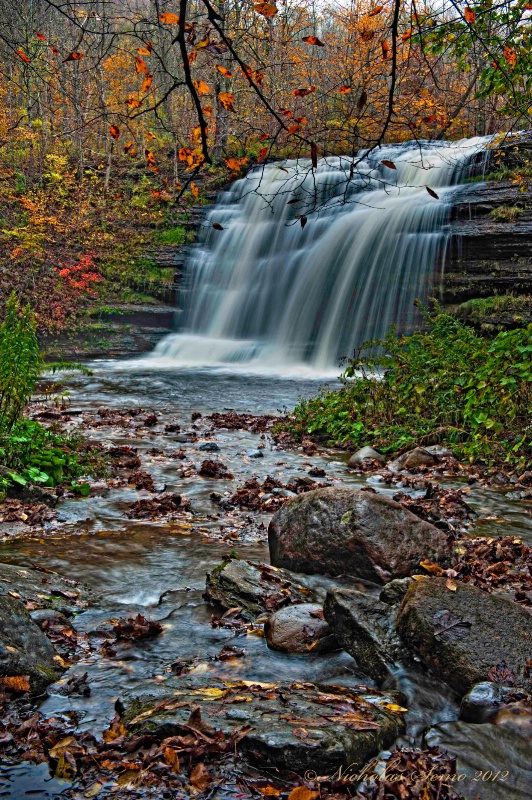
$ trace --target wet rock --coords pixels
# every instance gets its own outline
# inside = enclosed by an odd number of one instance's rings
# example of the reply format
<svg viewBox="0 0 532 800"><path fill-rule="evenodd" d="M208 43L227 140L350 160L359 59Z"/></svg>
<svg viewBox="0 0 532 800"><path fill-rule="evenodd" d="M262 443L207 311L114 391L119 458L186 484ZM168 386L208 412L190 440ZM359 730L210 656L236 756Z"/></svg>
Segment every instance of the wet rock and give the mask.
<svg viewBox="0 0 532 800"><path fill-rule="evenodd" d="M226 478L230 479L234 477L232 474L228 472L227 466L220 461L212 460L204 460L199 470L198 474L204 477L213 478Z"/></svg>
<svg viewBox="0 0 532 800"><path fill-rule="evenodd" d="M142 420L142 424L146 427L153 427L157 424L158 420L157 416L153 413L150 414L149 414Z"/></svg>
<svg viewBox="0 0 532 800"><path fill-rule="evenodd" d="M311 491L286 502L271 520L268 533L271 564L300 572L337 575L344 573L376 583L384 583L395 577L405 577L418 568L421 560L428 558L441 564L447 560L449 553L447 537L434 526L420 519L393 501L375 492L335 487Z"/></svg>
<svg viewBox="0 0 532 800"><path fill-rule="evenodd" d="M350 468L358 467L364 460L372 460L384 465L386 463L386 459L384 455L380 453L370 446L367 446L360 449L351 456L347 465Z"/></svg>
<svg viewBox="0 0 532 800"><path fill-rule="evenodd" d="M88 591L84 586L82 591L80 587L75 581L64 577L46 568L36 568L23 567L11 564L0 563L0 595L16 592L17 596L25 604L27 609L33 611L40 609L52 609L66 616L70 616L84 609L87 605Z"/></svg>
<svg viewBox="0 0 532 800"><path fill-rule="evenodd" d="M28 676L31 694L41 694L49 684L55 682L58 676L55 670L54 657L55 651L51 643L30 616L20 601L7 596L0 596L0 685L6 679L11 677Z"/></svg>
<svg viewBox="0 0 532 800"><path fill-rule="evenodd" d="M246 456L249 458L257 459L265 457L264 456L264 452L260 449L254 449L246 451Z"/></svg>
<svg viewBox="0 0 532 800"><path fill-rule="evenodd" d="M316 478L321 478L326 477L326 473L324 469L317 467L313 467L308 471L308 475L311 477Z"/></svg>
<svg viewBox="0 0 532 800"><path fill-rule="evenodd" d="M50 625L59 625L69 629L70 623L67 617L61 612L54 609L45 608L43 609L37 609L30 612L30 617L41 629Z"/></svg>
<svg viewBox="0 0 532 800"><path fill-rule="evenodd" d="M267 565L234 559L223 563L207 575L205 598L208 602L215 603L225 609L240 608L240 614L244 619L253 620L266 611L273 612L285 606L297 603L305 603L314 600L313 592L297 583L297 577Z"/></svg>
<svg viewBox="0 0 532 800"><path fill-rule="evenodd" d="M221 449L220 448L215 442L207 442L205 443L200 445L198 449L201 451L210 452L217 452Z"/></svg>
<svg viewBox="0 0 532 800"><path fill-rule="evenodd" d="M491 675L500 671L512 677L516 684L528 690L532 687L532 676L525 674L532 643L532 617L524 608L504 598L489 594L471 585L456 580L454 591L448 589L446 577L418 580L410 586L398 614L397 629L404 642L435 674L463 696L474 684L491 679Z"/></svg>
<svg viewBox="0 0 532 800"><path fill-rule="evenodd" d="M517 703L521 700L531 701L532 699L526 692L489 681L484 681L473 686L471 690L462 698L459 717L464 722L480 724L492 721L496 723L496 717L502 709L508 707L512 710L512 704Z"/></svg>
<svg viewBox="0 0 532 800"><path fill-rule="evenodd" d="M327 593L324 609L325 618L329 624L332 632L342 647L356 660L359 667L378 683L384 682L390 675L390 667L397 659L403 647L394 630L395 611L388 605L371 596L355 590L345 589L333 589Z"/></svg>
<svg viewBox="0 0 532 800"><path fill-rule="evenodd" d="M173 437L175 442L182 443L187 443L191 442L195 440L195 434L191 433L180 433L176 435Z"/></svg>
<svg viewBox="0 0 532 800"><path fill-rule="evenodd" d="M339 649L339 645L324 618L323 609L319 604L304 603L283 608L271 615L265 624L264 630L268 646L275 650L294 653L307 653L328 652Z"/></svg>
<svg viewBox="0 0 532 800"><path fill-rule="evenodd" d="M513 731L502 726L487 724L483 725L469 724L463 721L444 722L430 729L424 736L426 745L440 748L456 759L456 774L465 776L460 782L453 785L460 796L472 800L529 800L532 781L532 762L530 758L530 741Z"/></svg>
<svg viewBox="0 0 532 800"><path fill-rule="evenodd" d="M429 445L424 448L424 450L433 456L435 456L438 458L449 458L454 457L453 450L447 447L440 445Z"/></svg>
<svg viewBox="0 0 532 800"><path fill-rule="evenodd" d="M336 686L322 686L311 684L254 684L250 681L227 685L216 680L204 681L180 678L169 681L164 692L152 696L132 695L125 698L125 721L129 735L149 735L158 739L190 734L190 727L210 732L211 737L216 736L215 730L228 737L233 733L239 753L262 769L274 767L303 775L308 769L320 775L333 774L340 766L359 769L383 749L391 745L403 728L402 716L385 708L390 699L365 687L347 689ZM245 735L235 737L235 731L240 725ZM175 687L179 693L178 697L168 691Z"/></svg>
<svg viewBox="0 0 532 800"><path fill-rule="evenodd" d="M438 463L438 457L427 449L420 447L416 447L415 449L403 454L397 459L393 461L388 465L388 469L395 471L400 471L404 470L408 471L418 469L424 467L428 467L433 466Z"/></svg>
<svg viewBox="0 0 532 800"><path fill-rule="evenodd" d="M380 601L389 605L393 605L400 604L403 600L410 585L414 580L410 577L409 578L395 579L386 584L381 591L379 598Z"/></svg>

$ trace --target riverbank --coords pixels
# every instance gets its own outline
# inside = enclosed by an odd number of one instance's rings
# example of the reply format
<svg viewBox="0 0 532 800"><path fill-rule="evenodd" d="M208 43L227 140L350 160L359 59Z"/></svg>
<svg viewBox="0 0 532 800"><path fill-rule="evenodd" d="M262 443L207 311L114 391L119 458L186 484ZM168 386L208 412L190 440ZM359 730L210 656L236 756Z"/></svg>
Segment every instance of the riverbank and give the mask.
<svg viewBox="0 0 532 800"><path fill-rule="evenodd" d="M398 730L406 720L409 737L399 742L421 746L424 729L453 741L463 729L456 696L433 676L409 672L393 687L401 695L383 693L345 650L297 655L270 649L262 634L264 622L242 620L235 605L228 614L204 602L205 576L237 552L242 562L268 565L267 528L273 512L327 484L331 490L375 488L388 499L400 493L433 523L455 526L458 535L530 537L530 510L527 503L474 483L468 486L448 455L440 463L441 475L396 473L388 484L380 473L347 469L346 455L305 442L288 451L271 436L272 412L316 392L316 384L216 375L152 371L116 364L117 369L97 368L93 375L68 378L71 399L60 424L106 446L117 468L112 476L92 482L88 498L64 495L55 518L34 524L28 519L2 525L1 561L39 578L26 584L3 571L1 585L7 595L14 590L53 638L63 661L59 683L50 685L38 718L28 725L35 708L23 693L6 707L2 737L4 755L30 758L24 769L7 767L2 774L15 793L30 774L43 793L54 790L73 796L92 791L101 796L155 796L162 791L252 797L263 793L286 797L295 785L326 796L348 793L353 782L316 784L313 776L280 771L249 756L259 740L244 730L256 704L285 704L281 713L294 717L277 736L288 736L294 753L313 746L322 713L335 717L338 704L347 703L341 712L373 724L351 698L355 695L409 709L389 712ZM410 777L430 765L449 775L455 767L442 756L416 751L402 768ZM320 603L340 579L300 575L290 578ZM122 711L134 698L154 696L175 730L153 734L150 700L135 701L135 713ZM55 775L50 788L40 782L31 760L48 764ZM486 726L467 723L470 750L480 746ZM320 686L327 703L320 703L292 685L309 683ZM507 763L516 764L520 738L514 734L503 753ZM290 702L308 704L308 714L296 720ZM375 592L356 579L347 578L348 588ZM68 625L42 610L50 606L67 617ZM222 708L233 713L228 731L220 715ZM136 619L138 614L163 628L150 628ZM431 498L424 499L429 485L443 489ZM494 734L508 737L508 730L492 724ZM200 706L200 717L190 722L194 704ZM337 686L347 687L349 698L338 694ZM227 747L240 753L235 762ZM335 727L324 717L325 730ZM482 557L472 553L470 564Z"/></svg>

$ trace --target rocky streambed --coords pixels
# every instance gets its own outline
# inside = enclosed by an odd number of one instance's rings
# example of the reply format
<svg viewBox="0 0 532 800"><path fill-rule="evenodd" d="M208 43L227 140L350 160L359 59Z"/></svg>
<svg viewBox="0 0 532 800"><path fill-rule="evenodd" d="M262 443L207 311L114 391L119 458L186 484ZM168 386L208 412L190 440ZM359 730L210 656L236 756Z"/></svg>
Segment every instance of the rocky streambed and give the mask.
<svg viewBox="0 0 532 800"><path fill-rule="evenodd" d="M273 415L318 388L315 383L225 375L142 371L142 365L99 364L93 376L69 379L70 401L64 410L36 405L34 413L105 444L114 467L107 480L91 481L87 498L64 494L55 509L43 504L40 512L13 498L0 523L0 680L2 687L0 797L36 797L288 797L297 800L364 793L365 797L530 797L531 666L530 477L480 476L437 448L421 449L388 466L379 453L362 453L348 461L345 454L319 450L311 441L290 450L272 435Z"/></svg>

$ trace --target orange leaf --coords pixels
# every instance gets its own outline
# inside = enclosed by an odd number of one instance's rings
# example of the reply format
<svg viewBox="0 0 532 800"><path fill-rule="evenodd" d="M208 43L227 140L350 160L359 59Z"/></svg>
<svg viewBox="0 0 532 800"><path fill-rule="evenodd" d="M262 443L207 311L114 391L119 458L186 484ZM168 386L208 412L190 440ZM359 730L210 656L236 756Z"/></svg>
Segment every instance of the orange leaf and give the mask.
<svg viewBox="0 0 532 800"><path fill-rule="evenodd" d="M378 5L370 12L369 12L368 16L371 17L377 16L379 14L383 11L384 7L383 5Z"/></svg>
<svg viewBox="0 0 532 800"><path fill-rule="evenodd" d="M40 32L36 32L36 34L35 34L38 39L45 42L47 41L46 37L41 33Z"/></svg>
<svg viewBox="0 0 532 800"><path fill-rule="evenodd" d="M109 130L111 135L113 139L117 140L120 136L120 131L118 127L114 125L111 125Z"/></svg>
<svg viewBox="0 0 532 800"><path fill-rule="evenodd" d="M476 14L471 8L467 7L466 7L464 11L464 17L467 23L471 24L475 23L476 19Z"/></svg>
<svg viewBox="0 0 532 800"><path fill-rule="evenodd" d="M292 116L292 112L290 110L286 109L280 109L280 113L287 117L291 117Z"/></svg>
<svg viewBox="0 0 532 800"><path fill-rule="evenodd" d="M30 63L31 59L20 49L15 51L16 53L20 58L20 59L26 63Z"/></svg>
<svg viewBox="0 0 532 800"><path fill-rule="evenodd" d="M234 111L233 102L234 104L235 99L234 95L228 92L219 92L218 95L218 99L223 108L226 110Z"/></svg>
<svg viewBox="0 0 532 800"><path fill-rule="evenodd" d="M152 151L146 148L145 151L145 155L148 165L154 165L155 163L155 157Z"/></svg>
<svg viewBox="0 0 532 800"><path fill-rule="evenodd" d="M338 91L339 93L344 95L349 94L352 90L352 88L348 86L344 85L343 85L339 87Z"/></svg>
<svg viewBox="0 0 532 800"><path fill-rule="evenodd" d="M310 88L305 88L297 89L293 91L293 95L297 97L304 97L310 94L311 93L315 92L315 86L311 86Z"/></svg>
<svg viewBox="0 0 532 800"><path fill-rule="evenodd" d="M263 787L258 787L258 791L264 796L269 797L279 797L281 794L281 790L274 787L270 785Z"/></svg>
<svg viewBox="0 0 532 800"><path fill-rule="evenodd" d="M191 156L191 150L188 148L181 148L178 153L179 159L182 161L187 161L188 156Z"/></svg>
<svg viewBox="0 0 532 800"><path fill-rule="evenodd" d="M193 84L199 96L202 96L210 93L210 87L204 82L200 80L193 80Z"/></svg>
<svg viewBox="0 0 532 800"><path fill-rule="evenodd" d="M0 678L0 685L14 692L19 693L29 692L30 690L29 676L10 676L6 677Z"/></svg>
<svg viewBox="0 0 532 800"><path fill-rule="evenodd" d="M193 196L196 198L199 196L199 188L193 181L190 185L190 190Z"/></svg>
<svg viewBox="0 0 532 800"><path fill-rule="evenodd" d="M129 142L127 142L124 147L124 152L127 153L133 148L134 144L133 140Z"/></svg>
<svg viewBox="0 0 532 800"><path fill-rule="evenodd" d="M143 92L147 92L150 88L152 84L153 80L153 75L149 73L144 76L141 86L141 91Z"/></svg>
<svg viewBox="0 0 532 800"><path fill-rule="evenodd" d="M135 69L138 74L148 74L148 67L146 63L142 57L138 56L135 59Z"/></svg>
<svg viewBox="0 0 532 800"><path fill-rule="evenodd" d="M311 35L302 38L302 41L308 44L321 47L325 46L324 43L319 40L320 39L315 36Z"/></svg>
<svg viewBox="0 0 532 800"><path fill-rule="evenodd" d="M63 63L65 63L71 61L78 61L82 59L84 55L80 52L72 52L64 59Z"/></svg>
<svg viewBox="0 0 532 800"><path fill-rule="evenodd" d="M517 60L517 54L514 50L509 47L504 47L503 53L504 57L507 62L511 67L515 67Z"/></svg>
<svg viewBox="0 0 532 800"><path fill-rule="evenodd" d="M311 790L303 786L301 786L293 789L288 796L288 800L315 800L319 796L319 792Z"/></svg>
<svg viewBox="0 0 532 800"><path fill-rule="evenodd" d="M391 161L387 160L382 160L381 163L385 166L389 168L394 170L396 169L396 165Z"/></svg>
<svg viewBox="0 0 532 800"><path fill-rule="evenodd" d="M374 37L375 33L373 30L364 30L360 32L360 34L362 41L367 42L371 41Z"/></svg>
<svg viewBox="0 0 532 800"><path fill-rule="evenodd" d="M164 752L164 756L166 764L171 767L172 772L176 774L180 774L180 760L177 751L173 748L169 747L165 747Z"/></svg>
<svg viewBox="0 0 532 800"><path fill-rule="evenodd" d="M266 2L254 4L254 10L259 14L266 17L274 16L278 13L278 9L275 4Z"/></svg>
<svg viewBox="0 0 532 800"><path fill-rule="evenodd" d="M427 186L425 187L430 196L431 196L435 199L439 199L439 195L429 187Z"/></svg>
<svg viewBox="0 0 532 800"><path fill-rule="evenodd" d="M234 158L231 157L223 159L226 165L233 171L239 171L242 167L248 163L248 158L244 157L240 158Z"/></svg>
<svg viewBox="0 0 532 800"><path fill-rule="evenodd" d="M133 97L128 97L126 101L125 101L128 108L133 109L139 108L141 105L141 101L140 101Z"/></svg>
<svg viewBox="0 0 532 800"><path fill-rule="evenodd" d="M412 35L414 29L410 28L402 34L402 39L403 43L404 43L410 39Z"/></svg>
<svg viewBox="0 0 532 800"><path fill-rule="evenodd" d="M386 60L388 57L389 50L389 46L386 40L382 40L381 42L382 54L384 60Z"/></svg>
<svg viewBox="0 0 532 800"><path fill-rule="evenodd" d="M204 791L212 781L212 779L208 771L203 763L199 763L193 769L190 776L190 783L197 789Z"/></svg>
<svg viewBox="0 0 532 800"><path fill-rule="evenodd" d="M204 113L205 116L210 117L212 114L212 106L203 106L202 109Z"/></svg>
<svg viewBox="0 0 532 800"><path fill-rule="evenodd" d="M59 55L59 51L55 46L51 46L52 53L55 55Z"/></svg>
<svg viewBox="0 0 532 800"><path fill-rule="evenodd" d="M179 16L174 13L166 12L159 15L159 19L163 24L174 25L179 24Z"/></svg>
<svg viewBox="0 0 532 800"><path fill-rule="evenodd" d="M457 585L454 581L449 578L448 578L446 582L446 588L452 592L456 592L457 590Z"/></svg>
<svg viewBox="0 0 532 800"><path fill-rule="evenodd" d="M421 566L426 570L432 574L441 575L443 571L442 567L435 563L425 560L420 562L420 566ZM426 186L428 192L431 193L433 192Z"/></svg>
<svg viewBox="0 0 532 800"><path fill-rule="evenodd" d="M149 56L152 54L153 46L152 42L149 41L145 43L145 47L142 47L137 49L137 53L140 55Z"/></svg>
<svg viewBox="0 0 532 800"><path fill-rule="evenodd" d="M258 163L262 163L268 154L269 150L269 148L268 147L264 147L259 150L257 159Z"/></svg>
<svg viewBox="0 0 532 800"><path fill-rule="evenodd" d="M145 131L145 135L147 139L152 140L153 140L156 138L151 132L147 131Z"/></svg>
<svg viewBox="0 0 532 800"><path fill-rule="evenodd" d="M231 78L232 77L232 73L225 67L220 65L216 65L216 69L225 77L227 78Z"/></svg>
<svg viewBox="0 0 532 800"><path fill-rule="evenodd" d="M290 125L287 131L287 135L291 135L298 131L300 129L300 125L296 124L291 124L293 125Z"/></svg>
<svg viewBox="0 0 532 800"><path fill-rule="evenodd" d="M270 135L266 133L259 135L259 140L264 141L270 138Z"/></svg>

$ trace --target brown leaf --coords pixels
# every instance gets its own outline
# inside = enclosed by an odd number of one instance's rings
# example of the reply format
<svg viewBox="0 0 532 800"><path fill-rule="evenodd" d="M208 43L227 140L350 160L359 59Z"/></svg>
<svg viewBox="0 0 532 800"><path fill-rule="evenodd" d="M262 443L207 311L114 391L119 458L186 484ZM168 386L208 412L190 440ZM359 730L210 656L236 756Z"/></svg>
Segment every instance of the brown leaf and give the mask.
<svg viewBox="0 0 532 800"><path fill-rule="evenodd" d="M505 46L503 52L504 58L511 67L515 67L517 63L517 53L512 48Z"/></svg>
<svg viewBox="0 0 532 800"><path fill-rule="evenodd" d="M315 86L311 86L310 88L302 88L294 90L292 94L297 97L304 97L310 94L311 93L315 92Z"/></svg>
<svg viewBox="0 0 532 800"><path fill-rule="evenodd" d="M386 40L382 40L381 42L382 56L385 61L388 57L389 50L389 46Z"/></svg>
<svg viewBox="0 0 532 800"><path fill-rule="evenodd" d="M381 5L377 5L370 13L369 11L368 17L372 17L376 16L382 12L385 6Z"/></svg>
<svg viewBox="0 0 532 800"><path fill-rule="evenodd" d="M413 28L410 28L402 34L402 42L404 43L408 41L411 37L413 32Z"/></svg>
<svg viewBox="0 0 532 800"><path fill-rule="evenodd" d="M514 685L516 676L512 669L508 667L504 661L503 661L496 666L490 669L487 675L487 680L500 684L510 686Z"/></svg>
<svg viewBox="0 0 532 800"><path fill-rule="evenodd" d="M140 107L142 103L137 99L131 96L127 98L126 103L127 107L131 109L135 109Z"/></svg>
<svg viewBox="0 0 532 800"><path fill-rule="evenodd" d="M382 160L381 162L382 164L390 169L396 170L396 166L392 161L386 160Z"/></svg>
<svg viewBox="0 0 532 800"><path fill-rule="evenodd" d="M172 771L176 774L180 774L180 760L177 751L173 748L169 747L165 747L164 752L164 758L167 765L171 767Z"/></svg>
<svg viewBox="0 0 532 800"><path fill-rule="evenodd" d="M446 588L451 591L456 593L457 589L457 584L450 578L448 578L446 582Z"/></svg>
<svg viewBox="0 0 532 800"><path fill-rule="evenodd" d="M367 96L367 92L364 90L361 94L357 103L357 107L358 111L362 111L367 102L368 97Z"/></svg>
<svg viewBox="0 0 532 800"><path fill-rule="evenodd" d="M426 190L429 194L431 196L435 199L439 199L439 195L430 188L431 187L425 186Z"/></svg>
<svg viewBox="0 0 532 800"><path fill-rule="evenodd" d="M420 562L420 566L421 566L426 570L432 574L439 575L443 574L443 569L437 564L431 562L426 560Z"/></svg>
<svg viewBox="0 0 532 800"><path fill-rule="evenodd" d="M148 73L144 77L142 81L141 87L141 91L145 93L149 90L152 84L153 80L153 75Z"/></svg>
<svg viewBox="0 0 532 800"><path fill-rule="evenodd" d="M318 158L318 150L317 145L313 142L311 142L311 159L312 165L314 169L317 168Z"/></svg>
<svg viewBox="0 0 532 800"><path fill-rule="evenodd" d="M190 776L190 782L193 786L203 792L209 785L213 781L208 771L203 763L199 763L194 768Z"/></svg>
<svg viewBox="0 0 532 800"><path fill-rule="evenodd" d="M213 228L217 230L224 230L223 226L220 223L214 222L212 225Z"/></svg>
<svg viewBox="0 0 532 800"><path fill-rule="evenodd" d="M288 800L315 800L320 795L318 791L311 790L304 786L300 786L293 789L288 796Z"/></svg>

